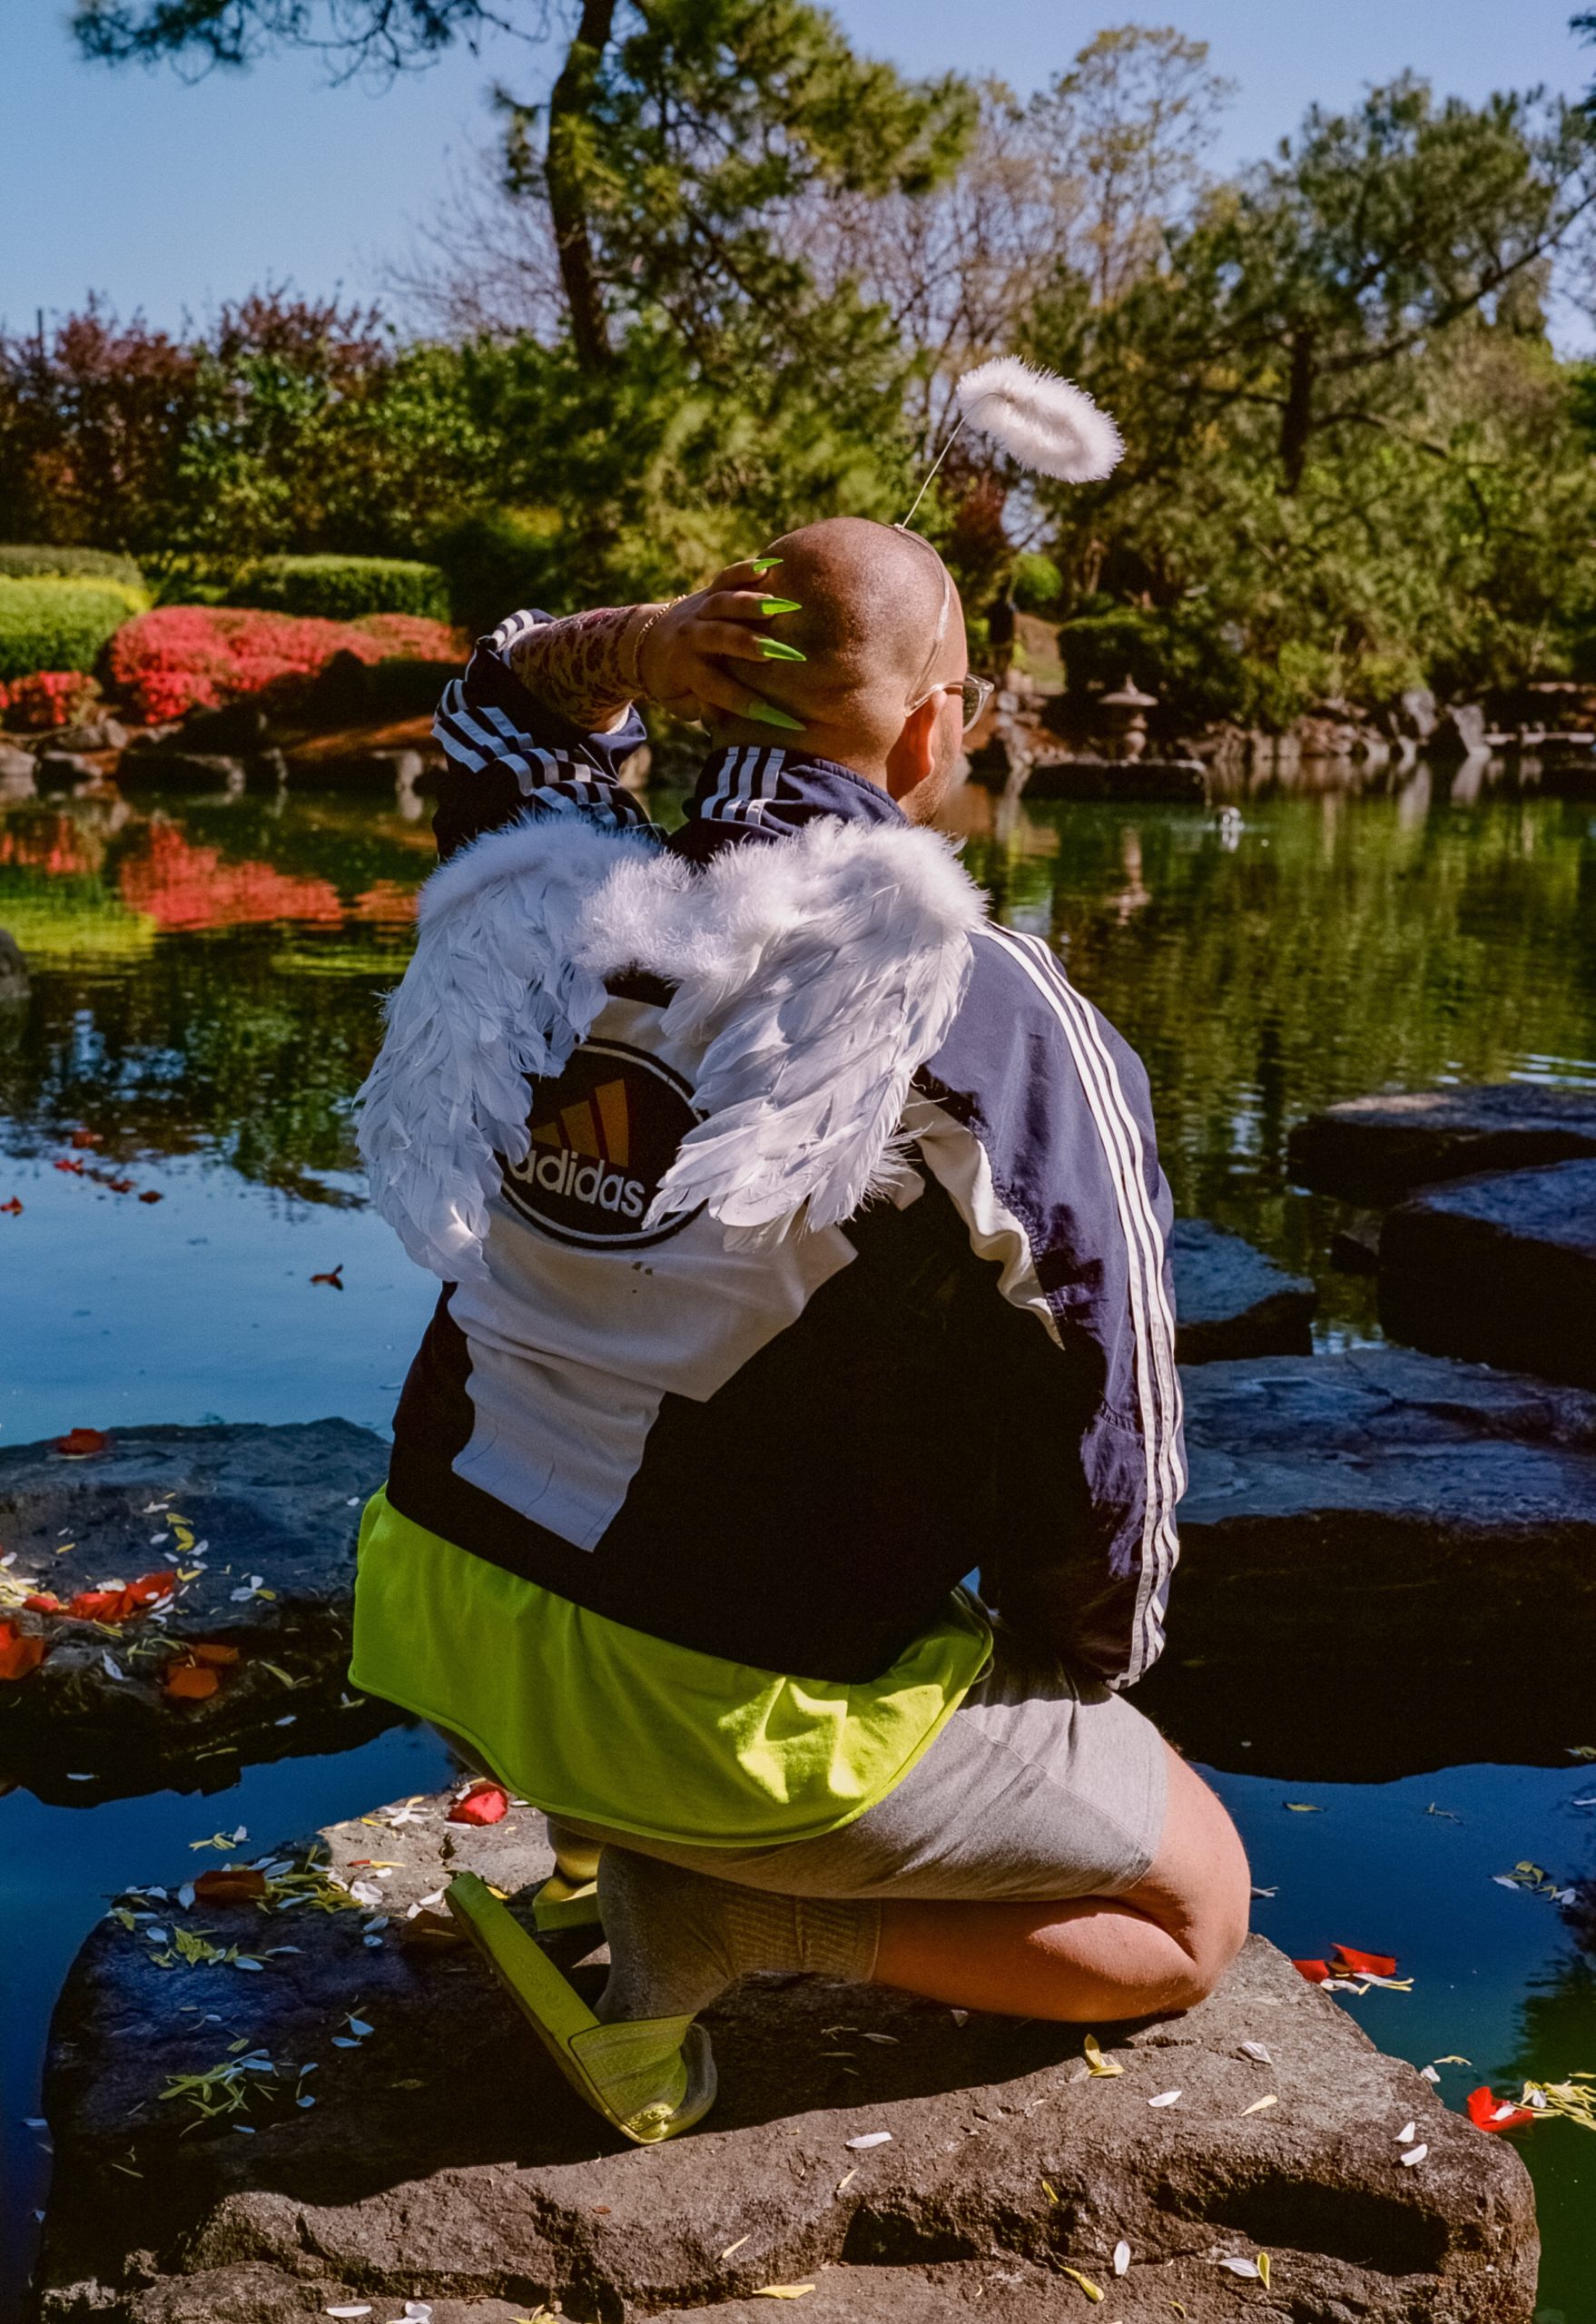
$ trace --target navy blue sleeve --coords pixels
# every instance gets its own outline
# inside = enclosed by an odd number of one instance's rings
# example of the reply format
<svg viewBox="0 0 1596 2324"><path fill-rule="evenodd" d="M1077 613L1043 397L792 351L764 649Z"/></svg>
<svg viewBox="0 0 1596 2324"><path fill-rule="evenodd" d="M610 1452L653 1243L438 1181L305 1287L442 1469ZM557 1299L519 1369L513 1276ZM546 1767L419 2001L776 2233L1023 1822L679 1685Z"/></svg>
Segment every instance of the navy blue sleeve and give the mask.
<svg viewBox="0 0 1596 2324"><path fill-rule="evenodd" d="M1004 1490L1015 1521L982 1585L1003 1616L1068 1659L1118 1685L1138 1679L1160 1653L1167 1590L1178 1552L1175 1512L1185 1478L1167 1239L1173 1206L1158 1166L1146 1075L1137 1057L1069 982L1041 940L990 927L978 932L972 982L948 1041L916 1078L928 1108L910 1119L926 1162L962 1212L975 1252L1000 1264L999 1293L1038 1321L1029 1357L1013 1387L1014 1445Z"/></svg>
<svg viewBox="0 0 1596 2324"><path fill-rule="evenodd" d="M446 859L474 839L537 812L587 812L609 828L646 825L646 812L617 781L624 762L646 740L646 731L635 705L621 726L606 733L584 731L529 692L511 669L507 654L515 638L550 616L530 610L514 615L478 643L465 674L447 686L432 728L447 756L433 826L441 857Z"/></svg>

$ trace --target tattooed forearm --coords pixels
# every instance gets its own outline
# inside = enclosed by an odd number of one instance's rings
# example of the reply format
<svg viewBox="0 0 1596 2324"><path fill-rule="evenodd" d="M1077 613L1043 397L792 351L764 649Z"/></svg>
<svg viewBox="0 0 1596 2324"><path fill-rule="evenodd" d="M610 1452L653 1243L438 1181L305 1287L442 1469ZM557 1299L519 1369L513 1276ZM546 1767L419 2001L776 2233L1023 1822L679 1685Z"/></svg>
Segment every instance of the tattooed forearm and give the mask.
<svg viewBox="0 0 1596 2324"><path fill-rule="evenodd" d="M578 726L595 731L615 725L642 690L635 667L636 643L653 608L642 606L596 609L537 625L516 640L507 652L511 668L528 692Z"/></svg>

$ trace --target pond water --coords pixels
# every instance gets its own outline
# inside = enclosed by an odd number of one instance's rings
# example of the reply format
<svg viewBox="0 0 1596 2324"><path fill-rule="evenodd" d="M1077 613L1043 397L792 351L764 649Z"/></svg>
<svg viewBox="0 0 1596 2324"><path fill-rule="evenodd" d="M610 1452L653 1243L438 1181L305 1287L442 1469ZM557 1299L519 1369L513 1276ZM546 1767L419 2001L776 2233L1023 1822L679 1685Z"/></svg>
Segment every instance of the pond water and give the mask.
<svg viewBox="0 0 1596 2324"><path fill-rule="evenodd" d="M381 802L296 793L278 802L69 800L0 806L0 918L26 952L34 987L25 1009L0 1011L0 1203L24 1206L0 1215L0 1444L135 1422L350 1418L383 1428L433 1294L361 1204L347 1118L377 1036L375 997L401 970L430 834ZM1240 1231L1320 1285L1319 1345L1378 1337L1370 1284L1328 1264L1341 1207L1290 1186L1285 1135L1307 1110L1377 1088L1513 1077L1596 1085L1596 806L1489 785L1463 801L1422 777L1399 793L1273 796L1217 817L1196 807L1077 804L1005 812L966 793L969 860L1006 920L1045 934L1148 1062L1177 1207ZM1476 2083L1596 2067L1596 1980L1549 1903L1492 1881L1527 1856L1564 1880L1596 1871L1596 1768L1562 1768L1467 1766L1377 1786L1285 1785L1216 1771L1254 1856L1258 1925L1294 1954L1320 1955L1337 1940L1397 1955L1415 1990L1349 2001L1376 2040L1417 2063L1457 2052L1473 2063L1439 2069L1452 2103ZM0 1797L5 2294L18 2299L46 2165L34 2116L49 2003L75 1945L119 1881L181 1877L190 1839L241 1822L264 1844L442 1779L441 1747L399 1728L340 1757L281 1760L206 1800L172 1794L74 1810ZM1596 2138L1551 2122L1527 2137L1546 2240L1542 2324L1596 2324ZM1596 1704L1569 1704L1569 1745L1596 1743Z"/></svg>

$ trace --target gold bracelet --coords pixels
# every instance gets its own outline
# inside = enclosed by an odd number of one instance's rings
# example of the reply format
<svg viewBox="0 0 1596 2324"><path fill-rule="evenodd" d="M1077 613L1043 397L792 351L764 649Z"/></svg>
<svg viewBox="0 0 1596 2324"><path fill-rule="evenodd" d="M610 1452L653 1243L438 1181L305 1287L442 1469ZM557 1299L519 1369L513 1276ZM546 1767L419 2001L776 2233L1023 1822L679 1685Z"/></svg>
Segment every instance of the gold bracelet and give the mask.
<svg viewBox="0 0 1596 2324"><path fill-rule="evenodd" d="M664 614L685 600L682 595L657 605L650 608L637 629L631 646L631 685L633 699L645 695L640 664L642 647L650 630Z"/></svg>

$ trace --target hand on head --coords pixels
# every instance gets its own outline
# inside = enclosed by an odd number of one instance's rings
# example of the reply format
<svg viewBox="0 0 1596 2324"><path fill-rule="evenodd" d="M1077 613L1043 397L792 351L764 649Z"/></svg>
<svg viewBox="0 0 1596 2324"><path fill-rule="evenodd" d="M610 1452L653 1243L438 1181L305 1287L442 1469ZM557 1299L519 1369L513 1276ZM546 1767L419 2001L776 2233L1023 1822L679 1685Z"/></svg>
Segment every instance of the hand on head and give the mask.
<svg viewBox="0 0 1596 2324"><path fill-rule="evenodd" d="M920 537L868 520L840 517L803 527L773 542L764 556L728 567L707 587L656 615L641 642L639 673L651 696L681 715L702 718L718 742L774 743L789 733L813 753L848 766L882 786L917 820L933 812L959 760L962 719L958 687L969 666L959 593L937 553Z"/></svg>
<svg viewBox="0 0 1596 2324"><path fill-rule="evenodd" d="M637 652L637 674L650 698L678 717L708 720L715 712L729 716L765 714L765 722L796 731L802 722L781 711L773 718L751 690L749 663L803 662L802 651L777 639L766 626L773 619L798 609L793 601L774 592L761 577L773 559L743 560L724 569L706 588L685 596L660 612L648 625Z"/></svg>

